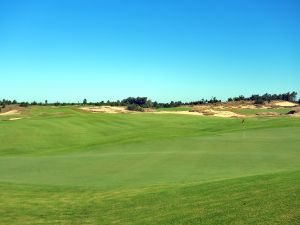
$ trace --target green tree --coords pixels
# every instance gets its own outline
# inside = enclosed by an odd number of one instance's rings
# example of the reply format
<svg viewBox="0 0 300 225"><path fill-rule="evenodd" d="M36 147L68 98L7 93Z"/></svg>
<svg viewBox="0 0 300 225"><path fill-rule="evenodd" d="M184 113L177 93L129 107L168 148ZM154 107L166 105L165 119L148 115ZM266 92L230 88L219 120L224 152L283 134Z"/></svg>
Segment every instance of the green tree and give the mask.
<svg viewBox="0 0 300 225"><path fill-rule="evenodd" d="M255 101L254 104L263 104L264 102L264 101L262 97L258 97Z"/></svg>

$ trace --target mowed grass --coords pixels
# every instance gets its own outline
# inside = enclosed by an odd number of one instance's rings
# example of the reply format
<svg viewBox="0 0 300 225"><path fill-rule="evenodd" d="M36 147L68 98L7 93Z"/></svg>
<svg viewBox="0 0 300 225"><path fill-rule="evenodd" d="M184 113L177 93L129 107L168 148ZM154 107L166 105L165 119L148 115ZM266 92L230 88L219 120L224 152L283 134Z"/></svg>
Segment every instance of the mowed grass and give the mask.
<svg viewBox="0 0 300 225"><path fill-rule="evenodd" d="M300 156L300 119L291 117L271 118L248 118L243 125L240 119L236 119L166 114L94 114L67 107L34 107L23 112L21 120L9 121L7 116L0 118L0 224L299 224Z"/></svg>

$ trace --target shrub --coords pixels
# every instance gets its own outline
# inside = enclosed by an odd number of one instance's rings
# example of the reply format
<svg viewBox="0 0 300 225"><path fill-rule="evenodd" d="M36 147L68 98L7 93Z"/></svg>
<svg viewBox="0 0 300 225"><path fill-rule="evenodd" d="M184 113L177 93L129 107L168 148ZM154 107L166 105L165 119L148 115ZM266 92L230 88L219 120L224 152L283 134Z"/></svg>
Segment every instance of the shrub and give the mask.
<svg viewBox="0 0 300 225"><path fill-rule="evenodd" d="M264 102L265 101L261 98L256 98L254 104L263 104Z"/></svg>
<svg viewBox="0 0 300 225"><path fill-rule="evenodd" d="M131 104L127 106L127 109L131 111L139 111L143 112L145 110L140 106L135 104Z"/></svg>
<svg viewBox="0 0 300 225"><path fill-rule="evenodd" d="M20 105L22 107L28 107L29 103L27 102L21 102Z"/></svg>

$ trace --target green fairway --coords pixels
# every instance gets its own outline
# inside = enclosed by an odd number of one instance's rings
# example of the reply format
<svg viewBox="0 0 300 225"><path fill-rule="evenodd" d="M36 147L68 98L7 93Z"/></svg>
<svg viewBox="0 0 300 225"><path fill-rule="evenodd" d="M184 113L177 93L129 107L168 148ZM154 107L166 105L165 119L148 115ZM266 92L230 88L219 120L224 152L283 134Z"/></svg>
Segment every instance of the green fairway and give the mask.
<svg viewBox="0 0 300 225"><path fill-rule="evenodd" d="M300 220L299 208L300 196L300 118L290 117L264 118L247 118L243 124L239 118L222 118L187 115L141 113L131 114L95 114L81 111L74 107L30 107L20 115L0 116L0 224L238 224L298 224ZM12 121L13 116L22 118Z"/></svg>

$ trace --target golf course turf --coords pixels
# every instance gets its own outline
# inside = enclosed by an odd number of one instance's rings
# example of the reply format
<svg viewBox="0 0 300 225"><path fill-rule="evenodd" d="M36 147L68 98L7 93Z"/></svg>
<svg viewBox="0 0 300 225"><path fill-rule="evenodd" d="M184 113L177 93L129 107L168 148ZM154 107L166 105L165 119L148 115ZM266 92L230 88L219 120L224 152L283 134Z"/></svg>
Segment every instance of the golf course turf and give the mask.
<svg viewBox="0 0 300 225"><path fill-rule="evenodd" d="M19 115L0 116L0 224L218 224L271 224L300 224L300 118L290 116L249 118L243 123L241 118L223 118L187 115L142 113L122 114L107 114L84 112L75 107L58 107L36 106L27 109ZM19 120L8 120L17 116Z"/></svg>

